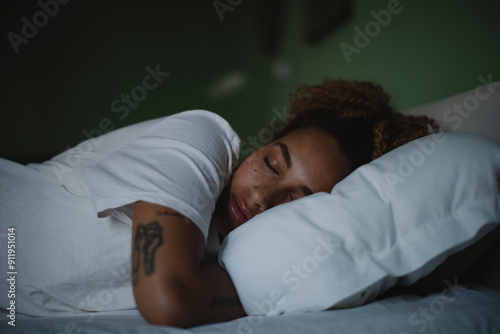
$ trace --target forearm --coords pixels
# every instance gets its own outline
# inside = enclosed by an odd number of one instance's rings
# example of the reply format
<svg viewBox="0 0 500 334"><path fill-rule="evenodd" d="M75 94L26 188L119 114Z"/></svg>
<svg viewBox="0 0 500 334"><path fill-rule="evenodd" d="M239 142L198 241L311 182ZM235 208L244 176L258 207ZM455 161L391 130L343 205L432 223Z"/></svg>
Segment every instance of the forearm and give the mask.
<svg viewBox="0 0 500 334"><path fill-rule="evenodd" d="M201 265L197 274L193 276L193 280L187 289L190 291L190 295L188 307L190 311L188 312L191 316L187 321L189 326L228 321L240 317L245 316L245 313L240 302L233 284L227 272L214 262Z"/></svg>
<svg viewBox="0 0 500 334"><path fill-rule="evenodd" d="M202 265L188 277L171 277L159 283L156 282L150 285L142 285L142 289L135 287L136 293L141 294L143 298L139 298L139 309L144 317L149 323L186 328L205 324L228 321L245 315L233 285L227 273L217 265L212 263Z"/></svg>
<svg viewBox="0 0 500 334"><path fill-rule="evenodd" d="M446 286L445 281L453 282L460 277L465 279L473 277L474 273L465 271L473 267L473 265L495 241L500 239L500 228L498 227L472 245L448 257L445 261L429 274L410 286L397 286L390 289L382 295L383 298L393 296L399 294L412 294L425 295L443 290ZM466 272L465 277L460 276Z"/></svg>

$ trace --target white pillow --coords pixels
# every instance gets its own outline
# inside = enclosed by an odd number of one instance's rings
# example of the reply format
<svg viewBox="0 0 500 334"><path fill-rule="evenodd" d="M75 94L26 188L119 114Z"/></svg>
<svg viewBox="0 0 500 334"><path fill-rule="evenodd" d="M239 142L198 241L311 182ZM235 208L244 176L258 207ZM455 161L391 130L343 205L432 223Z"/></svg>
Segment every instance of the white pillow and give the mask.
<svg viewBox="0 0 500 334"><path fill-rule="evenodd" d="M464 133L438 133L410 142L359 168L335 186L331 193L319 193L271 209L259 215L233 231L227 236L219 260L230 274L246 312L252 315L266 315L323 310L332 307L356 306L367 302L397 283L410 284L429 273L445 260L447 256L465 248L494 228L500 221L500 145L480 135Z"/></svg>
<svg viewBox="0 0 500 334"><path fill-rule="evenodd" d="M500 81L492 82L492 74L485 76L478 76L478 81L484 85L471 90L446 98L407 110L404 114L414 115L418 116L423 115L430 117L437 121L441 128L446 131L460 131L480 134L490 138L500 143ZM490 247L485 255L478 261L474 267L474 279L495 288L500 289L500 240L497 239L495 247Z"/></svg>

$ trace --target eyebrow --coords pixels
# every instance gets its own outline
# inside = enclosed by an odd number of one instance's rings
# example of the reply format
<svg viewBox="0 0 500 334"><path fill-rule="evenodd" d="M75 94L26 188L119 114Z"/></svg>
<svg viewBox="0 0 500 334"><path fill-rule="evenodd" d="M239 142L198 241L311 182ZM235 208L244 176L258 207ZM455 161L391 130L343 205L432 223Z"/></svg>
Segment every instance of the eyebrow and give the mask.
<svg viewBox="0 0 500 334"><path fill-rule="evenodd" d="M281 142L277 142L275 145L279 146L280 149L288 169L289 168L293 165L292 164L291 159L287 145ZM312 190L309 187L305 186L300 186L301 191L307 196L313 194Z"/></svg>
<svg viewBox="0 0 500 334"><path fill-rule="evenodd" d="M292 164L289 152L288 147L287 145L281 142L277 142L275 145L279 146L280 148L286 164L288 169L289 168L293 165Z"/></svg>

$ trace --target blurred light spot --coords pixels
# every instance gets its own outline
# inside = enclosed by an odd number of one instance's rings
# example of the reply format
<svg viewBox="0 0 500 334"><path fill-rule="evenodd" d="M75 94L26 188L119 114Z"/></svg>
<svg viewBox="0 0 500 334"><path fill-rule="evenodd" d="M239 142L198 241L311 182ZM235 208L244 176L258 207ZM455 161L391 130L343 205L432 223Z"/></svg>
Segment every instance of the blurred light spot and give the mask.
<svg viewBox="0 0 500 334"><path fill-rule="evenodd" d="M225 98L231 94L239 90L244 87L248 80L247 75L241 71L237 71L225 75L218 79L212 84L208 87L207 93L208 97L214 99L220 99Z"/></svg>
<svg viewBox="0 0 500 334"><path fill-rule="evenodd" d="M288 80L291 76L291 68L287 61L282 60L278 60L276 61L275 61L272 67L272 73L273 77L277 80L282 81Z"/></svg>

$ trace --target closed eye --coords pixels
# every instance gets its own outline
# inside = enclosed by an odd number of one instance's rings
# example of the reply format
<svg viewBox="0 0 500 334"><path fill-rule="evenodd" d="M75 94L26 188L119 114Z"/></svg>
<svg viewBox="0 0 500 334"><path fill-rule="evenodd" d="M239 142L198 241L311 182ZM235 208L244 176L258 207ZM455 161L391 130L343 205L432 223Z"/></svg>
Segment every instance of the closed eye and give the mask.
<svg viewBox="0 0 500 334"><path fill-rule="evenodd" d="M278 171L270 164L268 156L264 156L264 158L263 159L266 165L271 171L277 175L279 175Z"/></svg>

